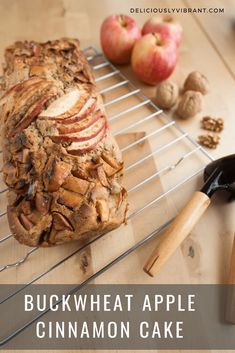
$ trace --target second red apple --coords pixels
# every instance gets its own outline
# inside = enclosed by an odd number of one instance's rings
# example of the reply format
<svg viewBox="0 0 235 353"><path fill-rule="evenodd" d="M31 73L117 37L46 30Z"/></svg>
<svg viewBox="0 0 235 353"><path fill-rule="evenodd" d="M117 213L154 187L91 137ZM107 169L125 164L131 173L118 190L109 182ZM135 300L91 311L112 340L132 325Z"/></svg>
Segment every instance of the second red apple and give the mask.
<svg viewBox="0 0 235 353"><path fill-rule="evenodd" d="M155 16L151 18L144 24L144 25L142 29L142 34L144 35L150 33L159 33L162 37L163 39L168 40L173 40L176 44L178 47L182 39L183 30L181 24L174 19L173 17L169 16Z"/></svg>
<svg viewBox="0 0 235 353"><path fill-rule="evenodd" d="M171 41L164 40L159 34L154 33L150 33L145 35L140 39L136 42L132 52L131 62L133 70L139 79L147 84L154 85L166 79L171 75L175 68L177 62L178 56L178 51L175 42Z"/></svg>

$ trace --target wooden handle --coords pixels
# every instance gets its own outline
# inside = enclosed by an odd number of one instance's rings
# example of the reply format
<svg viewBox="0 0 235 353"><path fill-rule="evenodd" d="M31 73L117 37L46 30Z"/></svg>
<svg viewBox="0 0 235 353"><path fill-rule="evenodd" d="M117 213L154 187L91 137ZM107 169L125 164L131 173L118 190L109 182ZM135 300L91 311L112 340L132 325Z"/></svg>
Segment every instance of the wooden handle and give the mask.
<svg viewBox="0 0 235 353"><path fill-rule="evenodd" d="M153 277L160 269L168 259L174 252L179 246L191 231L204 212L210 204L210 198L205 194L201 192L195 192L191 199L171 224L164 235L163 235L162 239L155 249L144 267L144 271L148 274Z"/></svg>
<svg viewBox="0 0 235 353"><path fill-rule="evenodd" d="M226 321L231 322L229 323L235 324L235 236L234 238L232 252L230 264L230 267L228 279L227 283L231 286L228 287L227 295L226 310L225 314L226 318Z"/></svg>

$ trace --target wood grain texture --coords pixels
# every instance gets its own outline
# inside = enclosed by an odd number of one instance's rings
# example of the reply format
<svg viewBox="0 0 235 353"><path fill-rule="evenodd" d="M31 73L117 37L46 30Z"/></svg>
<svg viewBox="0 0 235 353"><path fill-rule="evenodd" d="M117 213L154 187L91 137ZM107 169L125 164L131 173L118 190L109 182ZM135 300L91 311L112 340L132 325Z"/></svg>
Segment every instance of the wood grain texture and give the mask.
<svg viewBox="0 0 235 353"><path fill-rule="evenodd" d="M235 324L235 236L233 242L230 264L230 265L227 283L230 285L228 289L227 295L226 308L225 314L226 316L226 320L230 323Z"/></svg>
<svg viewBox="0 0 235 353"><path fill-rule="evenodd" d="M224 9L224 13L222 16L217 13L207 13L202 16L199 14L195 14L193 15L199 26L210 43L217 53L224 65L227 70L235 80L235 66L234 62L235 52L235 46L231 44L235 42L235 4L233 0L222 1L216 0L211 5L212 8L220 9ZM187 7L194 6L194 2L191 0L183 0ZM202 0L197 1L197 7L204 7L206 2Z"/></svg>
<svg viewBox="0 0 235 353"><path fill-rule="evenodd" d="M232 249L230 264L229 274L228 275L228 284L230 284L235 285L235 236L234 239Z"/></svg>
<svg viewBox="0 0 235 353"><path fill-rule="evenodd" d="M210 203L210 198L203 193L198 191L194 193L189 201L180 212L173 222L170 225L167 230L164 234L162 239L152 253L144 267L144 271L148 274L153 277L160 271L162 267L173 254L180 245L185 239L192 230L203 214L209 205Z"/></svg>

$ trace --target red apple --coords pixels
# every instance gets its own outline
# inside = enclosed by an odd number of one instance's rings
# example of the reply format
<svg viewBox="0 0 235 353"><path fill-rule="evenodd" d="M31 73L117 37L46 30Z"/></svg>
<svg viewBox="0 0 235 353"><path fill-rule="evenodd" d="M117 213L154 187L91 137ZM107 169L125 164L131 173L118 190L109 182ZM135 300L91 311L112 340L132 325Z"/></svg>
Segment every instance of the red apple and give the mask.
<svg viewBox="0 0 235 353"><path fill-rule="evenodd" d="M131 52L133 47L135 43L141 36L141 31L138 27L136 23L133 19L126 15L112 15L105 19L101 27L100 38L103 51L107 58L112 62L118 64L124 64L130 62Z"/></svg>
<svg viewBox="0 0 235 353"><path fill-rule="evenodd" d="M132 53L131 61L133 70L137 76L140 80L151 85L154 85L166 79L170 76L174 69L176 65L178 57L178 51L176 45L173 41L167 41L163 40L159 34L154 33L150 33L145 35L135 43Z"/></svg>
<svg viewBox="0 0 235 353"><path fill-rule="evenodd" d="M178 47L182 39L183 30L181 24L174 19L173 17L169 16L165 16L161 17L157 16L154 16L149 20L145 23L142 29L142 35L144 35L150 33L157 33L161 34L162 38L166 40L173 40L176 44Z"/></svg>

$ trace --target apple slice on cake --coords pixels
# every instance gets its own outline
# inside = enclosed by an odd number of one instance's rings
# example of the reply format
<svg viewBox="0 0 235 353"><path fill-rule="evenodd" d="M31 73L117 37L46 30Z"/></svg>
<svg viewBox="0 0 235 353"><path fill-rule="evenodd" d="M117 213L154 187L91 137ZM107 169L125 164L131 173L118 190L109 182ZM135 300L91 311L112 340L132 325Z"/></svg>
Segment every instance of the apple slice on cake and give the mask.
<svg viewBox="0 0 235 353"><path fill-rule="evenodd" d="M79 142L80 141L86 141L92 139L97 136L101 130L103 130L106 124L106 120L105 117L101 117L94 123L88 127L84 129L78 133L71 133L60 135L55 136L51 136L52 140L56 142L71 142L75 141Z"/></svg>
<svg viewBox="0 0 235 353"><path fill-rule="evenodd" d="M94 137L88 140L77 142L73 142L68 146L66 148L68 153L75 155L81 155L85 153L87 153L95 149L98 144L105 138L107 130L107 124L105 123L103 127L98 134Z"/></svg>
<svg viewBox="0 0 235 353"><path fill-rule="evenodd" d="M83 109L90 97L90 95L88 91L83 89L79 89L77 88L70 91L64 95L57 99L51 104L50 104L48 108L40 113L39 118L43 119L62 120L70 117L78 113Z"/></svg>

